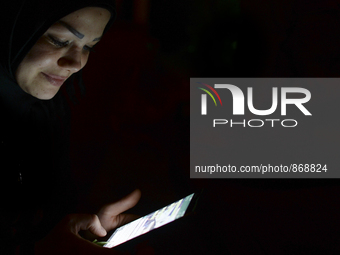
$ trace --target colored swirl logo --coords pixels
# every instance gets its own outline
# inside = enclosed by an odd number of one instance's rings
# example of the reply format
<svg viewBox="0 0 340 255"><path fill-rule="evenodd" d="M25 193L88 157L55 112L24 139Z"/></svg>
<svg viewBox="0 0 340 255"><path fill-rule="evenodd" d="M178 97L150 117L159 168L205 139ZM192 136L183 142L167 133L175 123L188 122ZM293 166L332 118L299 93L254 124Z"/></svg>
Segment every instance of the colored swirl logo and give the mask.
<svg viewBox="0 0 340 255"><path fill-rule="evenodd" d="M207 96L206 94L202 94L201 97L201 113L202 115L206 115L207 113ZM222 102L220 97L219 95L215 89L209 85L201 82L196 82L205 86L213 92L217 97L222 107ZM200 87L197 87L201 90L207 93L213 100L215 104L216 107L217 105L217 103L213 94L208 90L204 88Z"/></svg>

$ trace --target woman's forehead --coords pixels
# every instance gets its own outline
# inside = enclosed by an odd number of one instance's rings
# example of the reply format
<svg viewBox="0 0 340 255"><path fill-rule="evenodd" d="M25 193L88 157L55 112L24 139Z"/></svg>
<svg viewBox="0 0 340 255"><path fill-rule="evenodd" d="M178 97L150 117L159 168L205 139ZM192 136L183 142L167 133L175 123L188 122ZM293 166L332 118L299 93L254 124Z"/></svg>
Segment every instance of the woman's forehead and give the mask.
<svg viewBox="0 0 340 255"><path fill-rule="evenodd" d="M105 9L97 7L92 7L88 8L85 8L74 12L64 17L52 25L49 29L58 32L70 32L80 39L81 39L89 33L94 36L100 37L105 27L111 16L110 12Z"/></svg>
<svg viewBox="0 0 340 255"><path fill-rule="evenodd" d="M60 19L61 21L69 23L81 23L89 25L95 25L96 22L97 24L97 19L103 19L108 21L111 17L111 13L106 9L99 7L87 7L80 9L71 13Z"/></svg>

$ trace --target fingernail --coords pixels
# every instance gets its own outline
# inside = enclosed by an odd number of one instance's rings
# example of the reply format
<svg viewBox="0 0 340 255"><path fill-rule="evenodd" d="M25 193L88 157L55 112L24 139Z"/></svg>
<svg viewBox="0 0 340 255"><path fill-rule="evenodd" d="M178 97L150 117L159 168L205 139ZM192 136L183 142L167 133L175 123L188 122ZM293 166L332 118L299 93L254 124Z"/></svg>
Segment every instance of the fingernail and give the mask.
<svg viewBox="0 0 340 255"><path fill-rule="evenodd" d="M102 226L100 231L102 236L106 236L107 234L106 230L105 230Z"/></svg>

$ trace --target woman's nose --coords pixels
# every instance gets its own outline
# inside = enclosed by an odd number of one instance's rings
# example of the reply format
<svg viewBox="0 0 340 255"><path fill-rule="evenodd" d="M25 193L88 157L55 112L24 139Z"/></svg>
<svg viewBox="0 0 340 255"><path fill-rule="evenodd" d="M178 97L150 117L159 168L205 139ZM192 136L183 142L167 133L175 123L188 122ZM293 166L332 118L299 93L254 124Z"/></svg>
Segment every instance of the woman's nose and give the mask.
<svg viewBox="0 0 340 255"><path fill-rule="evenodd" d="M58 60L58 64L59 66L68 70L72 73L78 72L82 67L82 54L81 50L71 48L61 57Z"/></svg>

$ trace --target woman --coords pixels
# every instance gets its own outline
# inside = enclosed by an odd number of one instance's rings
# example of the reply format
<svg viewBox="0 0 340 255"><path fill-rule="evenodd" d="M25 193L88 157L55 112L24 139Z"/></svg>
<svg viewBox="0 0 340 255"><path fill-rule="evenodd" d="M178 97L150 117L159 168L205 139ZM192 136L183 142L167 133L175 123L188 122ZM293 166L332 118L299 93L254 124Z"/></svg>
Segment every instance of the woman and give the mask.
<svg viewBox="0 0 340 255"><path fill-rule="evenodd" d="M81 238L78 233L81 230L88 230L98 236L104 236L106 232L129 219L120 213L134 206L139 199L141 193L137 190L118 202L104 207L95 215L83 215L69 214L74 204L72 187L69 176L67 155L69 122L69 114L65 98L60 91L61 86L65 86L70 97L74 98L74 83L82 87L81 70L87 62L90 52L113 22L115 15L114 3L109 0L94 1L88 0L75 1L65 0L52 1L26 0L15 0L8 3L0 10L1 32L0 99L1 133L2 193L4 197L1 213L1 249L8 248L5 254L112 254L113 251L97 246Z"/></svg>

